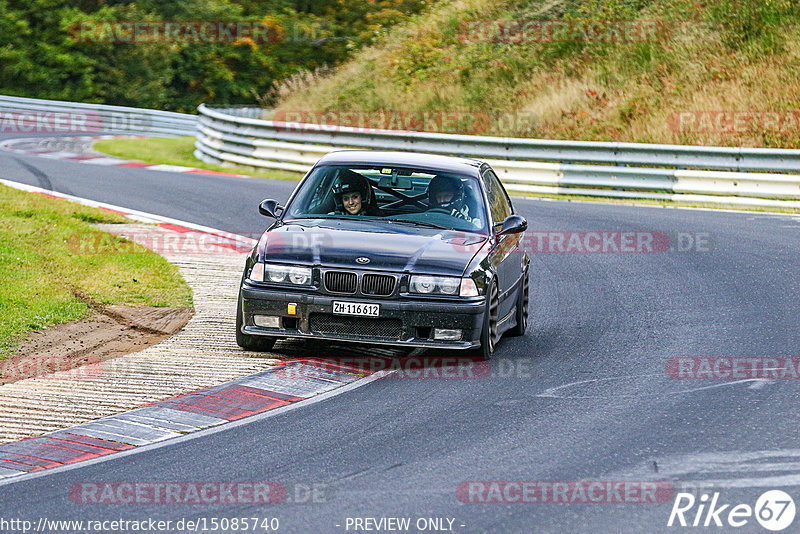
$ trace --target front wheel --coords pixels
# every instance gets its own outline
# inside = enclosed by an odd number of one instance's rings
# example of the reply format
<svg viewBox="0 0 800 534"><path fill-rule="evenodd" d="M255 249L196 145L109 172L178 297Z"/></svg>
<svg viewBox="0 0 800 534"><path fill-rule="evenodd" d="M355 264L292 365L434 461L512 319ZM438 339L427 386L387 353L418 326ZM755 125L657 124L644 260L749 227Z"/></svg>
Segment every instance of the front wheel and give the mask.
<svg viewBox="0 0 800 534"><path fill-rule="evenodd" d="M487 289L487 301L480 341L482 346L472 350L472 354L476 357L486 360L490 360L494 354L497 337L497 329L499 304L498 291L496 283L493 279Z"/></svg>
<svg viewBox="0 0 800 534"><path fill-rule="evenodd" d="M273 337L257 336L246 334L242 332L243 321L242 300L241 291L238 297L236 317L236 341L239 346L245 350L251 351L262 352L270 351L274 346L277 339Z"/></svg>

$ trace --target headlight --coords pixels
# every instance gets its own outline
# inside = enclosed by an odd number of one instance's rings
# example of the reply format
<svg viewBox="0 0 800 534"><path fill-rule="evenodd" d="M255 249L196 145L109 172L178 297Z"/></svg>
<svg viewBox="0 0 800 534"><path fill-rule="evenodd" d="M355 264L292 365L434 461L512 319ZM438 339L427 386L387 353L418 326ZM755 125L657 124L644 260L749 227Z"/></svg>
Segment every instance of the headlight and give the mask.
<svg viewBox="0 0 800 534"><path fill-rule="evenodd" d="M442 293L449 295L457 294L461 281L457 278L443 277L438 279L437 284Z"/></svg>
<svg viewBox="0 0 800 534"><path fill-rule="evenodd" d="M436 278L429 276L412 276L411 281L411 291L414 292L426 294L433 292L436 287Z"/></svg>
<svg viewBox="0 0 800 534"><path fill-rule="evenodd" d="M285 282L288 274L288 268L280 266L265 266L265 275L266 273L265 281L276 282Z"/></svg>
<svg viewBox="0 0 800 534"><path fill-rule="evenodd" d="M312 277L312 272L311 268L299 267L291 267L282 265L264 264L264 281L276 283L289 283L295 285L311 285Z"/></svg>
<svg viewBox="0 0 800 534"><path fill-rule="evenodd" d="M410 280L410 292L414 293L425 294L454 295L460 295L460 290L464 284L463 280L472 280L470 279L463 279L455 277L444 277L421 275L413 275ZM468 294L462 294L462 296L473 296Z"/></svg>
<svg viewBox="0 0 800 534"><path fill-rule="evenodd" d="M298 285L310 285L312 273L310 268L302 268L296 267L289 270L289 279L291 283Z"/></svg>

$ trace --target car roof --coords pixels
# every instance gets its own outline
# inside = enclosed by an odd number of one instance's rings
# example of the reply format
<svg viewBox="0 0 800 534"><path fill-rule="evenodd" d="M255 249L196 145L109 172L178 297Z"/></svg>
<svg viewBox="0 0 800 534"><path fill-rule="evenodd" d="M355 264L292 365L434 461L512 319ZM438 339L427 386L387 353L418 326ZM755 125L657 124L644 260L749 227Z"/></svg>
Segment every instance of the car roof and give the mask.
<svg viewBox="0 0 800 534"><path fill-rule="evenodd" d="M316 166L325 165L372 165L408 167L416 167L442 171L457 172L474 176L479 176L479 171L484 162L477 160L465 158L424 153L391 151L365 150L338 150L327 154L318 161Z"/></svg>

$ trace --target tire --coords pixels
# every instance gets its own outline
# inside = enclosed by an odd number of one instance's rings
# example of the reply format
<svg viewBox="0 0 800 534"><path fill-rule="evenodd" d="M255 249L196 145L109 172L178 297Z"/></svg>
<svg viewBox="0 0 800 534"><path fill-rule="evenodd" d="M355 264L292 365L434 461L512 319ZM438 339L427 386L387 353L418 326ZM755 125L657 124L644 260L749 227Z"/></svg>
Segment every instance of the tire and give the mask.
<svg viewBox="0 0 800 534"><path fill-rule="evenodd" d="M486 360L490 360L495 352L495 344L498 338L497 333L497 329L499 302L497 285L494 279L490 283L487 292L487 302L481 334L481 346L472 350L472 356Z"/></svg>
<svg viewBox="0 0 800 534"><path fill-rule="evenodd" d="M263 336L255 336L246 334L241 331L243 325L242 298L240 292L238 297L236 319L236 343L242 348L249 351L264 352L272 350L278 338Z"/></svg>
<svg viewBox="0 0 800 534"><path fill-rule="evenodd" d="M528 277L528 272L527 268L523 275L522 288L518 295L516 307L516 325L507 332L510 337L524 336L528 325L529 284Z"/></svg>

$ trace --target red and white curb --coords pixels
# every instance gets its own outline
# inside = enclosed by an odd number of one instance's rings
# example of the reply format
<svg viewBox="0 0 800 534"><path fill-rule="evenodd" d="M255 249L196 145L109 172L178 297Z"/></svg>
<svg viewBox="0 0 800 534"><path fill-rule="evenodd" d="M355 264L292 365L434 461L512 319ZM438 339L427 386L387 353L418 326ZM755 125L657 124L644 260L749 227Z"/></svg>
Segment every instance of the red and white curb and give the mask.
<svg viewBox="0 0 800 534"><path fill-rule="evenodd" d="M85 423L48 434L0 446L0 481L30 473L100 458L111 454L173 439L282 407L323 394L363 379L364 369L309 358L285 363L247 377L182 395L120 414Z"/></svg>
<svg viewBox="0 0 800 534"><path fill-rule="evenodd" d="M249 176L237 174L213 171L191 167L162 164L152 164L143 162L87 153L83 150L54 150L47 145L55 142L76 145L90 145L97 141L129 136L102 135L98 136L61 137L55 138L17 138L0 141L0 149L23 154L57 160L69 161L94 165L126 167L137 168L154 171L211 175L250 178Z"/></svg>
<svg viewBox="0 0 800 534"><path fill-rule="evenodd" d="M370 358L384 361L374 369L338 361L327 361L322 358L304 358L282 363L251 375L156 402L122 413L90 421L35 437L0 445L0 483L12 482L21 476L92 460L99 461L109 455L180 438L186 439L187 435L216 427L259 414L291 406L296 403L314 398L320 399L344 391L385 375L387 357ZM120 214L135 220L156 224L174 231L199 232L214 236L222 246L241 251L243 246L253 246L255 240L234 234L182 221L64 194L6 180L0 180L3 184L17 189L75 202Z"/></svg>

